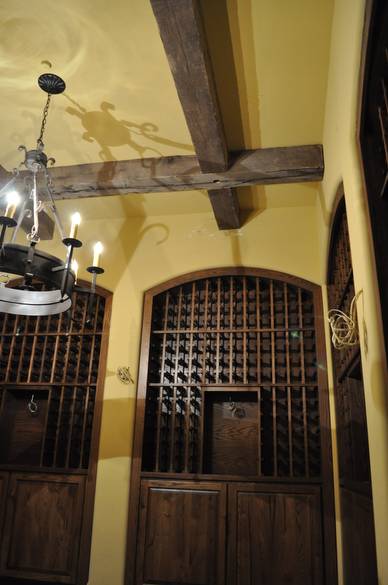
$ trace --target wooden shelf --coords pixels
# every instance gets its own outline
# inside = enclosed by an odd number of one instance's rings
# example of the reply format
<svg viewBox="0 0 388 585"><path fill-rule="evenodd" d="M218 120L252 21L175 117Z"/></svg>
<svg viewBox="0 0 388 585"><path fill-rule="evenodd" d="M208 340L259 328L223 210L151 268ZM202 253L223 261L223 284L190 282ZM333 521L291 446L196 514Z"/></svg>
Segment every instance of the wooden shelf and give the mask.
<svg viewBox="0 0 388 585"><path fill-rule="evenodd" d="M62 386L77 387L94 387L98 384L86 383L66 383L64 384L51 382L36 382L32 383L28 382L22 383L18 382L17 385L18 388L25 388L25 387L29 388L33 387L38 389L41 388ZM0 383L0 388L15 387L15 383L9 382L4 383Z"/></svg>
<svg viewBox="0 0 388 585"><path fill-rule="evenodd" d="M199 473L172 473L168 472L164 473L158 472L143 472L141 474L142 479L183 480L214 481L237 482L246 482L248 478L250 480L248 481L261 483L276 484L285 482L295 484L321 484L321 478L319 477L312 478L298 477L289 477L285 478L281 477L268 477L261 475L252 475L248 477L245 475L218 474L214 473L209 474Z"/></svg>
<svg viewBox="0 0 388 585"><path fill-rule="evenodd" d="M254 328L256 327L248 328L233 329L227 328L219 329L210 327L206 328L170 329L152 330L152 334L162 335L167 334L189 334L220 333L268 333L275 332L282 333L280 332L291 333L309 331L315 332L315 327L306 327L302 328L297 326L293 328L286 328L282 327L274 328Z"/></svg>
<svg viewBox="0 0 388 585"><path fill-rule="evenodd" d="M183 383L181 384L156 383L151 383L147 386L150 388L156 387L155 388L165 387L168 388L180 387L184 388L188 387L197 388L208 390L219 391L223 391L229 388L235 388L237 384L219 384L221 383L213 384ZM318 387L318 384L314 384L310 383L303 385L299 383L290 383L286 384L282 383L259 383L251 383L239 386L247 391L256 391L260 387L279 387L284 388L285 386L291 388L295 387L299 388L302 386L314 387Z"/></svg>
<svg viewBox="0 0 388 585"><path fill-rule="evenodd" d="M15 471L23 473L29 473L27 472L35 473L39 471L39 473L50 474L64 474L64 467L53 467L39 466L38 470L36 465L4 464L0 464L0 472L10 472ZM66 469L65 471L66 475L87 475L89 470L85 469Z"/></svg>

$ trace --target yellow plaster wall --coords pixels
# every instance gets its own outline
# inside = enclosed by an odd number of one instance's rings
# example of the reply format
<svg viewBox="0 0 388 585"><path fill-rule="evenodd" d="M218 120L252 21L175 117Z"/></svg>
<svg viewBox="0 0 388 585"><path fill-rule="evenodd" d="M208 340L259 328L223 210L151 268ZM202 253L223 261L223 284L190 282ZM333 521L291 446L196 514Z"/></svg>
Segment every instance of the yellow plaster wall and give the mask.
<svg viewBox="0 0 388 585"><path fill-rule="evenodd" d="M358 304L358 313L362 339L361 348L365 387L365 394L368 428L377 548L379 581L381 585L388 585L388 466L387 381L386 362L379 311L378 292L374 267L373 252L368 225L368 219L356 135L360 58L365 4L365 0L336 0L333 20L331 54L328 82L324 133L325 175L319 199L318 218L320 225L321 259L320 265L322 270L321 279L325 279L329 224L332 205L340 180L344 183L356 291L362 290L363 294Z"/></svg>
<svg viewBox="0 0 388 585"><path fill-rule="evenodd" d="M136 380L141 326L143 292L154 285L177 275L199 269L220 266L241 265L267 268L291 273L315 282L320 279L317 231L317 219L315 205L301 207L280 207L268 208L259 213L240 230L229 232L219 232L211 213L122 219L97 219L83 223L79 235L86 241L104 237L107 248L102 260L106 271L100 281L101 285L114 290L114 296L104 401L92 545L90 585L122 585L124 572L130 460L136 387L122 385L114 374L118 366L129 365ZM86 247L79 255L80 262L86 267L90 252ZM268 188L269 198L274 188ZM72 209L69 201L66 208Z"/></svg>

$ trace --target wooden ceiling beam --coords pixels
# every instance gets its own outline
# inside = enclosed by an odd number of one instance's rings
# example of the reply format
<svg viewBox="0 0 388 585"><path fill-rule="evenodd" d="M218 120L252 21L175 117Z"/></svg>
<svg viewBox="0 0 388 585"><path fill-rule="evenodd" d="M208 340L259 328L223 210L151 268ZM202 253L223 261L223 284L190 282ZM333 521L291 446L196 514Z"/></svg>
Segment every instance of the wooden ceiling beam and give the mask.
<svg viewBox="0 0 388 585"><path fill-rule="evenodd" d="M167 57L201 170L206 173L221 172L226 170L228 166L228 153L216 91L214 77L210 60L199 7L198 0L151 0L151 5L158 25L161 38Z"/></svg>
<svg viewBox="0 0 388 585"><path fill-rule="evenodd" d="M151 0L151 3L182 107L197 156L199 165L203 173L214 173L226 171L229 165L229 157L216 90L215 82L200 12L198 0ZM224 188L208 194L219 229L232 229L240 227L240 214L238 197L235 189Z"/></svg>
<svg viewBox="0 0 388 585"><path fill-rule="evenodd" d="M302 146L250 150L230 154L231 164L227 171L215 173L202 173L196 156L179 156L139 159L57 167L52 167L49 172L53 180L55 199L68 199L122 194L196 190L220 190L259 184L289 183L319 181L322 179L324 170L322 145L308 145ZM23 171L20 175L21 187L23 186ZM4 182L8 179L3 177Z"/></svg>
<svg viewBox="0 0 388 585"><path fill-rule="evenodd" d="M240 210L238 198L235 188L224 188L222 189L217 189L209 190L208 193L209 197L217 223L219 229L222 230L237 229L241 226L240 219Z"/></svg>

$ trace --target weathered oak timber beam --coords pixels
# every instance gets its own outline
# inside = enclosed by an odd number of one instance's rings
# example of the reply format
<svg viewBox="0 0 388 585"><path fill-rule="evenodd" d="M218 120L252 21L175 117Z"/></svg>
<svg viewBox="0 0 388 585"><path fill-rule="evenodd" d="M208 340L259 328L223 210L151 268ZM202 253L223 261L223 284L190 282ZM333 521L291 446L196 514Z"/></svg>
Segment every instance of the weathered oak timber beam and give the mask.
<svg viewBox="0 0 388 585"><path fill-rule="evenodd" d="M189 130L201 170L207 173L225 171L228 166L228 154L222 121L216 93L214 78L199 8L198 0L151 0L151 4L159 29L160 34Z"/></svg>
<svg viewBox="0 0 388 585"><path fill-rule="evenodd" d="M68 199L122 194L198 190L208 190L230 188L259 184L290 183L320 181L323 176L324 167L322 145L317 145L250 150L231 154L231 165L226 171L218 173L201 173L196 156L179 156L96 163L51 168L50 173L54 183L55 199Z"/></svg>
<svg viewBox="0 0 388 585"><path fill-rule="evenodd" d="M199 6L198 0L150 0L153 10L181 104L194 146L201 171L205 173L225 172L229 165L229 157L216 90L215 82ZM231 229L240 227L240 214L238 196L234 189L227 188L208 193L219 229Z"/></svg>
<svg viewBox="0 0 388 585"><path fill-rule="evenodd" d="M234 188L225 188L221 189L208 190L208 194L218 226L220 230L237 229L241 226L240 219L240 210L239 203L236 191Z"/></svg>

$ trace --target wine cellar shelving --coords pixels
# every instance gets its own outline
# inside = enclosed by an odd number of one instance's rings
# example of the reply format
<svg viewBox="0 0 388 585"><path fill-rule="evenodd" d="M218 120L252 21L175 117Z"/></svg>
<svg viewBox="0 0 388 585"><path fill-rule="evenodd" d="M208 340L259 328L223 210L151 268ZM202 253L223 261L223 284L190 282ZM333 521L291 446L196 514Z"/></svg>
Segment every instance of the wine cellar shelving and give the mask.
<svg viewBox="0 0 388 585"><path fill-rule="evenodd" d="M364 392L359 344L351 347L332 350L336 388L336 406L337 412L339 441L340 475L343 481L359 482L365 486L370 482L369 450L368 444ZM329 268L329 283L328 292L329 308L337 308L349 315L350 305L355 294L347 219L344 199L340 201L338 208L331 245L331 254Z"/></svg>
<svg viewBox="0 0 388 585"><path fill-rule="evenodd" d="M293 581L300 583L321 583L324 572L328 583L336 583L334 503L332 485L331 437L326 367L322 298L319 286L294 276L257 268L231 267L204 270L180 276L156 286L145 293L131 478L128 532L128 583L244 583ZM274 549L281 560L282 574L264 574L261 567L273 567ZM309 557L314 566L305 566Z"/></svg>
<svg viewBox="0 0 388 585"><path fill-rule="evenodd" d="M0 427L1 440L0 453L0 465L22 465L48 469L78 471L87 470L89 466L100 357L105 314L105 297L97 294L92 297L80 291L73 294L73 304L69 312L47 317L31 317L0 314L0 390L1 394ZM37 412L31 412L28 407L32 397Z"/></svg>
<svg viewBox="0 0 388 585"><path fill-rule="evenodd" d="M176 287L153 297L143 450L143 472L198 473L211 473L220 466L217 457L218 443L214 445L215 453L209 460L209 425L218 423L218 416L224 419L243 418L248 438L257 435L254 464L248 463L249 474L266 477L319 478L321 471L318 372L313 292L285 281L255 276L219 276L199 280ZM230 419L227 432L236 433L234 422ZM231 462L230 470L240 468Z"/></svg>
<svg viewBox="0 0 388 585"><path fill-rule="evenodd" d="M341 220L338 225L336 235L336 240L331 261L330 278L331 284L328 289L329 304L330 308L336 308L349 315L351 302L355 295L355 291L351 258L349 235L346 214L341 215ZM359 351L358 346L345 348L340 351L333 352L333 358L335 362L335 367L342 377L346 369L350 362Z"/></svg>
<svg viewBox="0 0 388 585"><path fill-rule="evenodd" d="M339 489L341 505L341 520L344 574L344 583L348 585L357 582L377 584L377 572L372 493L371 486L368 438L363 378L360 347L358 343L353 346L337 349L332 346L337 441L338 447ZM328 269L328 297L329 309L338 309L349 315L351 302L356 292L354 283L344 191L342 184L338 191L332 222ZM358 555L353 554L355 550L359 551ZM363 306L359 302L358 309Z"/></svg>

